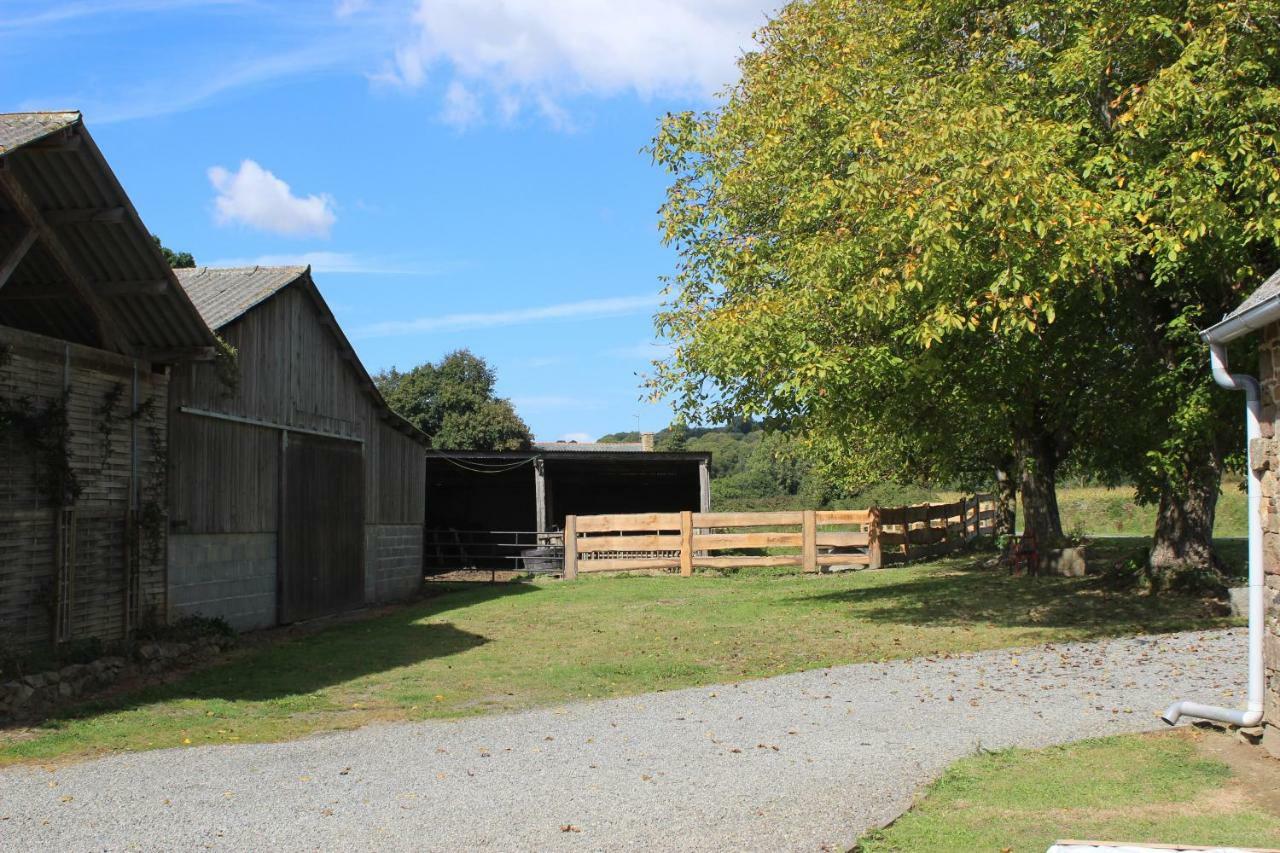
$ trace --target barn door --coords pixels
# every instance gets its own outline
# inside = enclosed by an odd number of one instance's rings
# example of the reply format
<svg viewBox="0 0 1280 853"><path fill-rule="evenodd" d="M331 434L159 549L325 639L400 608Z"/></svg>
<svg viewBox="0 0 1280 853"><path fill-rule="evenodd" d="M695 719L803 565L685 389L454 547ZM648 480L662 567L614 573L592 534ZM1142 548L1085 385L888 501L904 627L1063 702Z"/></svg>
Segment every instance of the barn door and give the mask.
<svg viewBox="0 0 1280 853"><path fill-rule="evenodd" d="M291 432L286 443L280 574L279 578L279 622L288 623L349 610L364 604L364 479L362 450L359 443Z"/></svg>

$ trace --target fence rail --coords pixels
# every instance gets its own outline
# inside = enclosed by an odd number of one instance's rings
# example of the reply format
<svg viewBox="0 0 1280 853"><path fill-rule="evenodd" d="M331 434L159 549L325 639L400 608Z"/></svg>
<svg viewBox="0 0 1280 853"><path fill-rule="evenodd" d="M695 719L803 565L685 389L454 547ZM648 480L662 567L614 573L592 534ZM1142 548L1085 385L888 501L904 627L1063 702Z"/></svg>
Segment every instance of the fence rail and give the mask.
<svg viewBox="0 0 1280 853"><path fill-rule="evenodd" d="M429 575L460 569L479 569L491 571L513 571L538 574L557 574L563 569L563 547L562 534L558 532L427 529L424 533L424 572Z"/></svg>
<svg viewBox="0 0 1280 853"><path fill-rule="evenodd" d="M885 565L954 552L980 536L994 533L995 505L991 495L977 495L949 503L851 510L811 510L778 512L704 513L685 512L584 516L567 516L564 527L563 576L572 580L582 573L678 569L683 576L691 575L694 567L717 568L758 567L797 567L812 573L831 566L878 568ZM788 548L793 553L763 553ZM746 550L758 553L730 553Z"/></svg>

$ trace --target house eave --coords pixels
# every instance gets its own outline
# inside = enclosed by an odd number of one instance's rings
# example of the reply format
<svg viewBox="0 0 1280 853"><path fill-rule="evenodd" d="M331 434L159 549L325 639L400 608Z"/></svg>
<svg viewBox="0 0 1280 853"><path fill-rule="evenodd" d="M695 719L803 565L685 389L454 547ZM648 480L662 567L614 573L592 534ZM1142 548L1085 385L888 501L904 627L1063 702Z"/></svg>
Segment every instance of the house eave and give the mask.
<svg viewBox="0 0 1280 853"><path fill-rule="evenodd" d="M1259 330L1272 323L1280 322L1280 293L1242 312L1230 316L1201 332L1201 337L1207 344L1224 344Z"/></svg>

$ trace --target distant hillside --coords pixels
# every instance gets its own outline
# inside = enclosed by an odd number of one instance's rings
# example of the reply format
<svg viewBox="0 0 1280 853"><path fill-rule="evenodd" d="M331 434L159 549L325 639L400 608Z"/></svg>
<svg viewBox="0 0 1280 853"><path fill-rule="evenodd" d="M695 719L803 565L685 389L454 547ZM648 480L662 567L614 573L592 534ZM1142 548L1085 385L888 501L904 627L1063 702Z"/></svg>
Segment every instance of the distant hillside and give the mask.
<svg viewBox="0 0 1280 853"><path fill-rule="evenodd" d="M745 420L731 426L711 427L670 426L655 432L655 451L711 451L712 503L719 510L766 510L839 506L887 505L928 499L931 491L916 487L884 484L857 494L845 494L805 457L805 449L783 431L766 431L760 422ZM597 440L602 443L635 443L640 441L639 431L609 433Z"/></svg>

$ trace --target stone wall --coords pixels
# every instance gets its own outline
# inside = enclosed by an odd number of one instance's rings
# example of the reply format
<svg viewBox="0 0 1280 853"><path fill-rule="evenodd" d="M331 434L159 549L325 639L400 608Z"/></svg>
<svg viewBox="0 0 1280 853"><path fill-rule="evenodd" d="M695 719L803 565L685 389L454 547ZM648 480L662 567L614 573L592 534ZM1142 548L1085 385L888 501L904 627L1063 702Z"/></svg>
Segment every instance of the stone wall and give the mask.
<svg viewBox="0 0 1280 853"><path fill-rule="evenodd" d="M1264 718L1267 724L1263 742L1272 753L1280 757L1280 442L1278 438L1280 421L1280 324L1273 324L1265 329L1260 349L1259 378L1262 388L1261 437L1250 450L1255 469L1261 472L1263 547L1266 588L1264 592L1265 615L1264 656L1266 687L1264 698Z"/></svg>
<svg viewBox="0 0 1280 853"><path fill-rule="evenodd" d="M423 529L421 524L386 525L366 525L365 604L378 604L410 598L420 590L423 582L422 550L423 544Z"/></svg>
<svg viewBox="0 0 1280 853"><path fill-rule="evenodd" d="M277 567L277 538L275 533L174 534L169 536L169 614L171 620L189 615L222 618L239 632L269 627L276 625Z"/></svg>
<svg viewBox="0 0 1280 853"><path fill-rule="evenodd" d="M192 665L218 655L234 643L230 637L212 634L181 641L151 641L140 643L127 654L105 656L89 662L73 664L0 682L0 723L37 720L82 697L126 679L141 676L153 676L168 670Z"/></svg>

